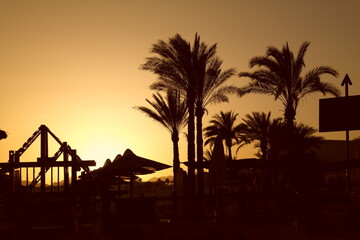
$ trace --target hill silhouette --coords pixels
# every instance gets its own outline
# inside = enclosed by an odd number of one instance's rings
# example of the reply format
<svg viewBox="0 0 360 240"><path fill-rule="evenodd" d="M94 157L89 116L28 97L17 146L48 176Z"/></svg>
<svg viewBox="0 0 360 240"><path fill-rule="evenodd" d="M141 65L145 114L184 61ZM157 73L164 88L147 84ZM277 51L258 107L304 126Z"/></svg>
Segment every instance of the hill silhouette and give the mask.
<svg viewBox="0 0 360 240"><path fill-rule="evenodd" d="M167 180L165 179L171 180L169 181L173 181L173 176L171 175L167 176L155 177L149 179L148 182L157 182L158 180L165 181Z"/></svg>

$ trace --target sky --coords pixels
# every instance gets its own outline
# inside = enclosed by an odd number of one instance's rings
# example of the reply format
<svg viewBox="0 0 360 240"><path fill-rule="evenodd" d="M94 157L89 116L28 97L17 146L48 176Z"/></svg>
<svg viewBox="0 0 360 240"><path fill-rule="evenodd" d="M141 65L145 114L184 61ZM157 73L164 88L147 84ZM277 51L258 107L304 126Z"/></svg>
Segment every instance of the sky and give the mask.
<svg viewBox="0 0 360 240"><path fill-rule="evenodd" d="M359 66L360 46L360 3L356 0L323 0L309 1L277 0L269 1L263 0L241 1L232 0L176 1L155 0L151 1L94 0L50 1L0 0L0 129L7 131L8 138L0 142L0 162L8 162L8 150L18 150L38 127L44 124L63 141L67 141L83 160L96 160L98 167L102 166L107 158L113 160L117 154L122 154L128 148L140 156L172 165L172 145L170 135L164 128L134 108L134 106L148 106L145 100L153 94L148 85L156 80L156 75L139 69L150 55L150 47L159 40L166 40L178 33L192 43L196 32L207 45L217 44L217 54L223 61L223 70L234 67L238 72L251 70L248 62L252 57L264 55L268 45L280 48L287 42L295 54L304 41L311 42L305 57L306 71L321 65L331 66L340 72L338 78L326 76L322 79L344 89L339 85L347 72L353 84L349 89L349 95L360 95L360 70ZM212 116L218 112L232 110L238 114L238 124L245 115L254 111L265 112L271 111L274 118L282 116L282 105L269 96L249 95L244 97L231 96L229 103L208 106L208 115L204 116L203 125L207 126ZM298 108L296 120L318 129L319 99L325 97L319 93L304 98ZM20 161L35 161L39 154L39 145L36 141L33 147L24 154ZM256 151L251 145L238 151L238 158L253 157ZM186 161L186 139L184 133L180 137L180 161ZM317 133L327 139L345 139L345 132ZM235 76L228 83L243 87L249 80ZM154 176L171 176L172 169L168 169L152 175L142 176L144 180ZM359 131L350 131L350 138L359 137ZM57 151L51 144L51 151Z"/></svg>

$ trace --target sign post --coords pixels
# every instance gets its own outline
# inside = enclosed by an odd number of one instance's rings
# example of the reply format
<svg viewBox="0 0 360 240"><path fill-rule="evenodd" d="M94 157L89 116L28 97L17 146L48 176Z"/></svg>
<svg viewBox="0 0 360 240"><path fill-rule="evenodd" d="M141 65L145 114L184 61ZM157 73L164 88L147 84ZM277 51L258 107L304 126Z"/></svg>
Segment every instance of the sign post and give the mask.
<svg viewBox="0 0 360 240"><path fill-rule="evenodd" d="M352 83L348 75L349 74L346 74L341 84L341 86L345 86L345 97L347 98L349 95L348 90L348 86L351 85L352 85ZM346 161L349 162L350 149L349 142L349 130L348 128L345 130L346 134ZM349 192L350 188L350 172L349 168L347 168L345 169L346 181L346 191Z"/></svg>

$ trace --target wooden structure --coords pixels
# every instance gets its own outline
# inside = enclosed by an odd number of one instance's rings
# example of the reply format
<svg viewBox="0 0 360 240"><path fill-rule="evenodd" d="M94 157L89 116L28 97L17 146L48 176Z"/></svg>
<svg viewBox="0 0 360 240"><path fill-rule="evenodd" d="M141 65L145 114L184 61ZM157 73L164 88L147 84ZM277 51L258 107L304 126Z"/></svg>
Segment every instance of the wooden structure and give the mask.
<svg viewBox="0 0 360 240"><path fill-rule="evenodd" d="M69 191L69 183L70 185L69 172L71 175L71 187L74 189L76 185L77 173L82 168L85 172L90 173L89 166L94 166L97 164L92 160L81 160L74 149L73 149L65 142L63 142L54 134L50 130L47 126L41 125L28 140L24 143L22 147L16 151L9 151L9 161L6 163L0 163L1 172L8 172L12 183L12 188L13 192L18 192L22 187L28 193L35 191L35 187L40 181L40 192L43 193L46 191L46 174L50 169L50 179L47 180L50 182L50 191L54 191L54 175L57 176L57 191L60 191L60 169L63 171L64 191ZM40 156L35 162L21 162L21 155L25 152L38 137L40 137ZM58 151L51 157L49 155L49 136L53 138L60 146ZM61 155L63 155L63 160L58 160ZM25 186L22 186L23 178L25 182Z"/></svg>

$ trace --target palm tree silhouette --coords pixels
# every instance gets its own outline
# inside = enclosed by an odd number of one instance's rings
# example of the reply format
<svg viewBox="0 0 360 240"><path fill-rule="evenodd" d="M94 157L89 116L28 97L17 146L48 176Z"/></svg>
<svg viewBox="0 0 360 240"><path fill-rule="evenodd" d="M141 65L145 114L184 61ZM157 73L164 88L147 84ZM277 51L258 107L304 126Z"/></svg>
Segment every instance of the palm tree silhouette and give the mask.
<svg viewBox="0 0 360 240"><path fill-rule="evenodd" d="M288 137L287 126L282 118L271 119L271 112L267 113L261 112L252 112L252 114L248 114L242 119L244 123L239 124L242 133L249 143L255 141L255 147L260 149L256 156L266 161L275 161L279 159L281 153L288 154ZM298 156L305 154L310 149L316 146L323 137L314 136L317 130L302 123L298 123L294 122L294 127L292 135L292 138L294 142L296 154Z"/></svg>
<svg viewBox="0 0 360 240"><path fill-rule="evenodd" d="M195 70L192 63L192 50L189 42L183 39L181 35L177 34L167 42L160 40L152 46L151 53L158 55L153 57L148 57L143 65L141 65L141 69L150 71L158 75L157 81L151 85L151 89L160 90L172 89L180 91L184 99L186 99L188 110L188 129L187 133L188 147L187 151L188 163L189 192L192 196L195 192L195 130L194 115L195 93ZM197 41L197 36L195 36L194 46Z"/></svg>
<svg viewBox="0 0 360 240"><path fill-rule="evenodd" d="M244 119L242 119L244 123L241 123L240 126L242 133L245 135L249 142L255 141L255 147L260 149L257 156L267 162L268 158L269 144L270 131L272 123L271 118L271 111L267 114L263 112L252 112L252 114L246 114Z"/></svg>
<svg viewBox="0 0 360 240"><path fill-rule="evenodd" d="M253 72L243 72L239 73L239 77L249 77L252 81L238 91L238 95L242 96L249 93L257 93L270 95L274 96L275 100L280 100L284 106L284 118L289 129L293 127L299 100L308 95L313 93L320 92L324 94L328 93L336 96L340 96L340 91L331 83L321 81L320 78L323 75L328 74L336 77L338 74L336 70L328 66L319 66L309 71L302 77L302 73L305 66L304 57L307 49L310 43L305 41L301 46L295 58L287 43L283 46L282 50L272 47L267 48L266 56L258 56L251 59L250 64L251 69L258 65L259 69Z"/></svg>
<svg viewBox="0 0 360 240"><path fill-rule="evenodd" d="M168 89L165 100L160 93L152 94L154 101L146 100L150 105L153 109L147 107L141 106L136 106L135 108L140 111L144 113L149 117L160 123L162 125L169 131L171 135L171 139L173 143L173 164L174 182L180 166L179 153L179 148L178 144L179 140L179 134L181 130L185 127L187 120L187 106L185 102L181 100L180 93L176 91ZM174 189L176 193L176 184L174 184Z"/></svg>
<svg viewBox="0 0 360 240"><path fill-rule="evenodd" d="M294 140L296 147L296 153L299 157L305 154L310 150L318 146L318 145L323 139L323 137L314 135L317 131L316 129L310 126L308 126L302 123L296 123L295 121L294 128Z"/></svg>
<svg viewBox="0 0 360 240"><path fill-rule="evenodd" d="M5 131L1 130L0 131L0 140L8 138L7 137L7 135Z"/></svg>
<svg viewBox="0 0 360 240"><path fill-rule="evenodd" d="M282 118L276 118L272 120L271 121L268 136L269 137L268 142L269 146L268 147L268 161L272 162L277 161L282 154L286 154L288 151L288 145L287 141L288 133L287 128Z"/></svg>
<svg viewBox="0 0 360 240"><path fill-rule="evenodd" d="M157 81L151 85L151 88L155 90L160 90L173 89L178 90L186 101L188 109L188 129L187 133L188 141L188 162L189 192L192 196L195 192L195 103L197 91L197 86L200 82L204 82L207 66L215 56L216 50L216 44L209 47L204 43L200 41L200 36L196 34L192 45L184 39L178 33L167 42L160 40L151 47L151 52L158 56L146 58L146 63L141 66L141 69L150 71L158 75Z"/></svg>
<svg viewBox="0 0 360 240"><path fill-rule="evenodd" d="M229 94L236 93L238 87L231 85L223 86L228 79L235 74L235 69L233 68L222 71L221 66L222 62L219 58L215 57L210 60L209 64L207 64L204 78L200 78L196 86L195 112L196 120L196 138L198 170L197 172L198 176L198 190L199 194L204 194L204 178L203 155L203 131L202 120L203 116L206 111L206 107L210 104L214 104L224 102L228 102L229 100L227 96Z"/></svg>
<svg viewBox="0 0 360 240"><path fill-rule="evenodd" d="M296 184L295 186L299 187L297 185L300 178L305 174L304 169L304 161L306 161L306 156L312 152L316 148L323 138L319 136L313 135L318 131L312 127L306 125L302 123L294 122L294 125L292 135L292 142L295 147L289 150L288 145L288 127L286 123L281 118L277 118L272 120L269 130L268 151L268 159L271 165L276 162L289 170L289 178L290 184ZM288 158L291 153L291 159Z"/></svg>
<svg viewBox="0 0 360 240"><path fill-rule="evenodd" d="M224 140L227 148L228 155L228 159L231 160L232 158L232 152L231 148L234 144L234 142L238 144L244 140L241 138L239 138L238 132L241 130L238 125L234 125L237 118L238 114L236 114L232 111L225 112L225 113L221 111L220 114L215 114L208 127L204 128L204 132L206 140L205 141L205 145L213 146L217 138L219 137Z"/></svg>
<svg viewBox="0 0 360 240"><path fill-rule="evenodd" d="M203 158L205 162L206 160L206 162L211 160L212 158L213 152L213 148L209 149L208 149L204 151L204 155Z"/></svg>

